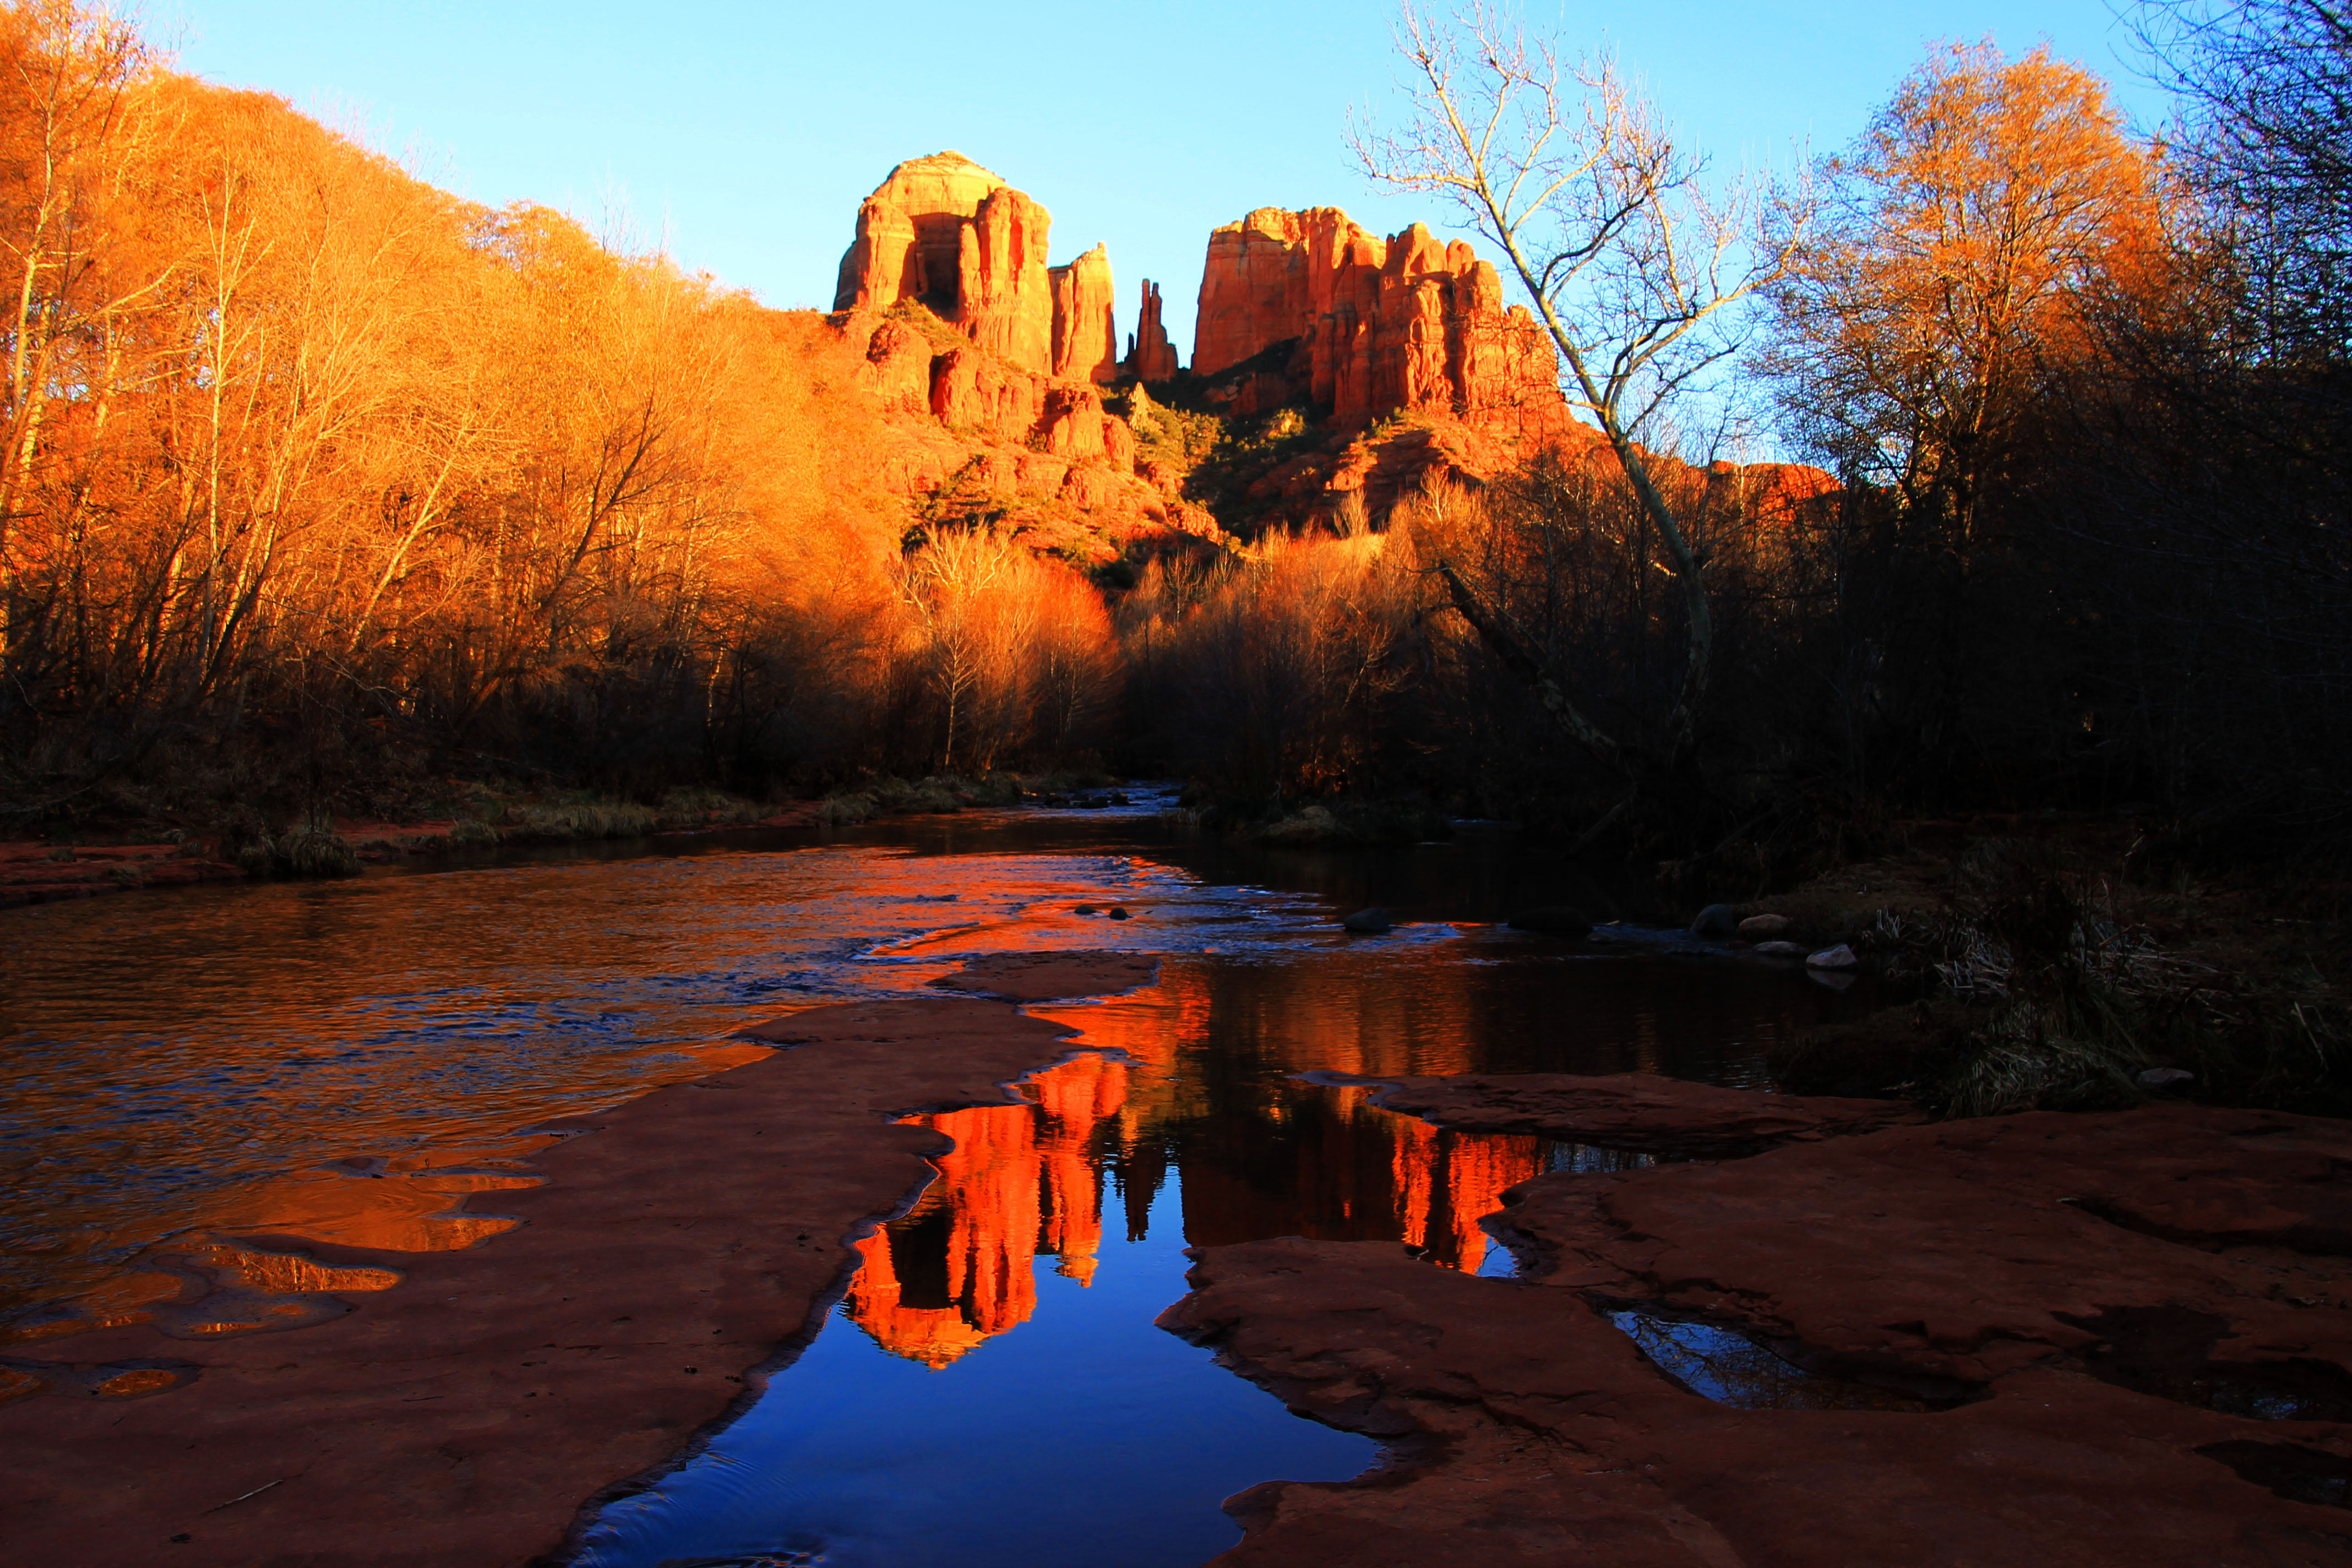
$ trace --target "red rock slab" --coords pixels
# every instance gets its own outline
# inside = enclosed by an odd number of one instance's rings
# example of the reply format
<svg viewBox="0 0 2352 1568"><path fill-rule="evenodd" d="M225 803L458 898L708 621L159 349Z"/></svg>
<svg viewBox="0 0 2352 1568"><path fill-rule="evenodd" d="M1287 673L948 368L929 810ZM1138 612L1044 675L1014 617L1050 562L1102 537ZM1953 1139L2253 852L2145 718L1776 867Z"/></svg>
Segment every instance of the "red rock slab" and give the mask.
<svg viewBox="0 0 2352 1568"><path fill-rule="evenodd" d="M1160 962L1157 954L1091 952L1003 952L976 956L957 973L930 981L932 986L1020 1003L1079 998L1122 991L1150 984Z"/></svg>
<svg viewBox="0 0 2352 1568"><path fill-rule="evenodd" d="M1645 1073L1607 1075L1538 1074L1381 1079L1372 1102L1390 1110L1419 1116L1443 1126L1467 1131L1527 1133L1650 1152L1740 1155L1788 1143L1845 1136L1924 1120L1914 1107L1896 1101L1769 1094L1690 1082Z"/></svg>
<svg viewBox="0 0 2352 1568"><path fill-rule="evenodd" d="M2035 1362L2079 1358L2151 1385L2233 1375L2352 1413L2352 1258L2344 1257L2352 1123L2182 1106L2095 1116L2049 1113L1911 1127L1778 1151L1737 1163L1538 1178L1515 1190L1497 1224L1552 1280L1601 1299L1647 1302L1748 1329L1811 1369L1928 1392L1974 1388Z"/></svg>
<svg viewBox="0 0 2352 1568"><path fill-rule="evenodd" d="M144 1325L41 1344L57 1369L46 1393L0 1406L0 1531L9 1563L200 1568L528 1564L559 1547L586 1500L667 1467L700 1431L753 1395L764 1363L812 1335L856 1261L846 1238L909 1201L932 1174L922 1157L947 1148L938 1133L887 1119L918 1107L1005 1102L1003 1084L1064 1056L1066 1031L1000 1003L942 997L811 1009L762 1031L766 1039L797 1047L565 1124L580 1132L536 1158L546 1185L488 1194L486 1205L526 1222L467 1250L417 1255L307 1247L322 1264L389 1266L404 1276L394 1288L343 1298L354 1310L318 1327L203 1342L166 1339Z"/></svg>
<svg viewBox="0 0 2352 1568"><path fill-rule="evenodd" d="M2156 1568L2352 1563L2352 1522L2341 1510L2285 1500L2200 1448L2295 1440L2341 1445L2341 1429L2248 1420L2133 1393L2074 1373L2038 1369L2012 1373L1981 1401L1942 1412L1731 1409L1672 1384L1575 1290L1555 1282L1484 1279L1416 1262L1387 1245L1290 1239L1208 1249L1192 1273L1194 1291L1160 1320L1314 1418L1388 1441L1390 1462L1349 1484L1266 1483L1228 1502L1247 1532L1219 1568L1466 1563L1493 1568L1816 1568L1829 1564ZM1790 1151L1801 1158L1844 1144Z"/></svg>

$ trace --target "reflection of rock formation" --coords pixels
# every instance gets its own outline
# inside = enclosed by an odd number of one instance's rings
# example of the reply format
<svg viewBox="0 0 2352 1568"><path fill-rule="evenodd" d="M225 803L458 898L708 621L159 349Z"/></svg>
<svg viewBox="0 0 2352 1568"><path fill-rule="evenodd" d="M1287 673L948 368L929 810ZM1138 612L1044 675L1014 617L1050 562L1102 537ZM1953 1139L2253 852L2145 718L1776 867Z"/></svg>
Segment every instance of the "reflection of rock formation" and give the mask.
<svg viewBox="0 0 2352 1568"><path fill-rule="evenodd" d="M1100 1237L1100 1178L1091 1152L1095 1128L1119 1110L1127 1068L1098 1057L1085 1056L1031 1079L1034 1105L974 1108L924 1119L956 1141L954 1150L939 1159L940 1176L911 1212L858 1245L864 1264L846 1302L849 1314L887 1350L937 1368L1028 1319L1035 1306L1033 1257L1058 1256L1058 1272L1086 1285L1095 1271Z"/></svg>
<svg viewBox="0 0 2352 1568"><path fill-rule="evenodd" d="M1486 1237L1478 1220L1503 1208L1503 1192L1543 1171L1545 1163L1538 1138L1514 1135L1471 1136L1443 1131L1421 1121L1388 1116L1395 1142L1393 1158L1395 1211L1406 1245L1424 1248L1433 1260L1472 1272L1485 1260Z"/></svg>
<svg viewBox="0 0 2352 1568"><path fill-rule="evenodd" d="M1404 1242L1448 1267L1475 1271L1486 1251L1479 1219L1502 1208L1501 1193L1544 1170L1548 1147L1536 1137L1459 1134L1373 1108L1361 1089L1297 1092L1284 1075L1314 1067L1377 1074L1453 1068L1445 1030L1399 1025L1372 1033L1357 1008L1300 1014L1289 991L1220 995L1210 968L1170 959L1156 984L1106 1004L1034 1008L1034 1015L1072 1026L1090 1052L1029 1080L1032 1105L972 1108L922 1119L955 1140L935 1182L908 1214L859 1244L863 1264L847 1299L847 1312L887 1351L939 1368L1028 1320L1035 1309L1034 1257L1055 1256L1059 1274L1087 1284L1097 1270L1106 1164L1124 1198L1127 1239L1139 1240L1173 1156L1182 1179L1184 1240L1208 1246L1286 1235ZM1329 1037L1306 1041L1268 1077L1247 1071L1227 1079L1177 1069L1179 1054L1202 1047L1217 1017L1221 1060L1250 1059L1252 1000L1286 1012L1294 1031L1302 1015L1330 1019ZM1457 966L1433 972L1432 985L1467 984Z"/></svg>

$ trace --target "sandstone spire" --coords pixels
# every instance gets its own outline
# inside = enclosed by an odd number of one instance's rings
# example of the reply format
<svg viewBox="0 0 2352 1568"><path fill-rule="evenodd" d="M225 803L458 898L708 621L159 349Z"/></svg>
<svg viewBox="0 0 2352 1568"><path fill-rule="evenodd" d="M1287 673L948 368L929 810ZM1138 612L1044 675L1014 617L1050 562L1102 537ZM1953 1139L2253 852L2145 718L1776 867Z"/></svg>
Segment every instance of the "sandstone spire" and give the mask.
<svg viewBox="0 0 2352 1568"><path fill-rule="evenodd" d="M1165 380L1174 375L1178 369L1177 356L1163 325L1161 291L1157 284L1146 279L1142 284L1137 331L1130 335L1128 357L1122 368L1125 374L1146 383Z"/></svg>

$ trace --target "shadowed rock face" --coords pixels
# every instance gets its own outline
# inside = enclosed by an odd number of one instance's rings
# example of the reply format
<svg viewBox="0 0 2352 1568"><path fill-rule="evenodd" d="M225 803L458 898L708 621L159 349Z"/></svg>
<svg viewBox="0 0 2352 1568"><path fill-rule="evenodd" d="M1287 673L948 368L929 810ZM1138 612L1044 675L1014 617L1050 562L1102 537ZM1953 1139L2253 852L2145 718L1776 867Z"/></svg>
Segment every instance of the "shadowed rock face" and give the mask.
<svg viewBox="0 0 2352 1568"><path fill-rule="evenodd" d="M1222 1563L2352 1563L2343 1507L2352 1479L2352 1128L2318 1120L2185 1108L1898 1127L1840 1137L1839 1105L1667 1083L1622 1105L1620 1080L1590 1080L1578 1103L1553 1081L1487 1079L1400 1084L1386 1098L1465 1125L1541 1125L1606 1142L1611 1119L1651 1140L1698 1137L1740 1121L1727 1096L1811 1139L1745 1160L1536 1176L1494 1223L1523 1258L1518 1280L1465 1279L1373 1244L1278 1241L1209 1249L1163 1326L1206 1343L1307 1415L1391 1441L1392 1463L1358 1484L1261 1486L1229 1504L1251 1533ZM1698 1396L1651 1362L1604 1312L1622 1309L1731 1331L1810 1372L1953 1405L1948 1408L1742 1408Z"/></svg>

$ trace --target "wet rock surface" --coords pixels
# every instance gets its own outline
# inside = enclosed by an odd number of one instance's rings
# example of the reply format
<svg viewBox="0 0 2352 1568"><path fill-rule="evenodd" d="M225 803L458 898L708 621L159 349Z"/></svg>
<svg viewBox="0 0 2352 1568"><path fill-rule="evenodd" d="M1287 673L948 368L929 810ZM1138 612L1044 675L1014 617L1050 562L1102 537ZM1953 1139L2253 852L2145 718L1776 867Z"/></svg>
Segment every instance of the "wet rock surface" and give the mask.
<svg viewBox="0 0 2352 1568"><path fill-rule="evenodd" d="M1189 1296L1161 1319L1314 1417L1391 1442L1390 1467L1346 1486L1267 1484L1234 1500L1250 1535L1220 1563L2352 1563L2352 1127L2323 1120L2167 1106L2101 1117L2042 1114L1826 1136L1738 1161L1538 1176L1491 1225L1522 1258L1521 1279L1482 1279L1429 1268L1384 1245L1286 1240L1204 1250ZM1744 1408L1690 1391L1609 1320L1610 1316L1724 1330L1807 1372L1906 1397L1874 1408ZM1382 1100L1465 1126L1527 1116L1549 1088L1498 1079L1400 1085ZM1720 1126L1720 1110L1692 1095L1689 1125ZM1660 1137L1674 1107L1654 1102L1636 1120Z"/></svg>
<svg viewBox="0 0 2352 1568"><path fill-rule="evenodd" d="M1883 1100L1760 1094L1639 1073L1604 1075L1540 1074L1383 1079L1372 1100L1385 1109L1467 1131L1528 1133L1645 1152L1688 1155L1745 1154L1787 1143L1866 1131L1920 1120L1919 1113L1906 1105Z"/></svg>
<svg viewBox="0 0 2352 1568"><path fill-rule="evenodd" d="M275 1249L331 1270L397 1270L395 1287L319 1293L338 1314L293 1332L166 1338L149 1323L44 1342L1 1371L0 1449L0 1509L11 1561L77 1564L525 1564L556 1550L583 1507L674 1462L698 1432L751 1396L780 1353L807 1338L856 1263L848 1239L921 1190L946 1140L887 1118L927 1107L1007 1102L1003 1084L1063 1056L1065 1030L992 1000L926 997L811 1009L751 1032L789 1050L551 1128L574 1134L536 1157L544 1185L495 1193L495 1205L524 1223L467 1250L397 1254L281 1240ZM1066 957L1052 992L1103 994L1136 982L1124 957L1087 977Z"/></svg>
<svg viewBox="0 0 2352 1568"><path fill-rule="evenodd" d="M956 973L931 982L933 987L1024 1003L1102 995L1150 984L1160 962L1156 954L1089 952L1003 952L975 957Z"/></svg>

